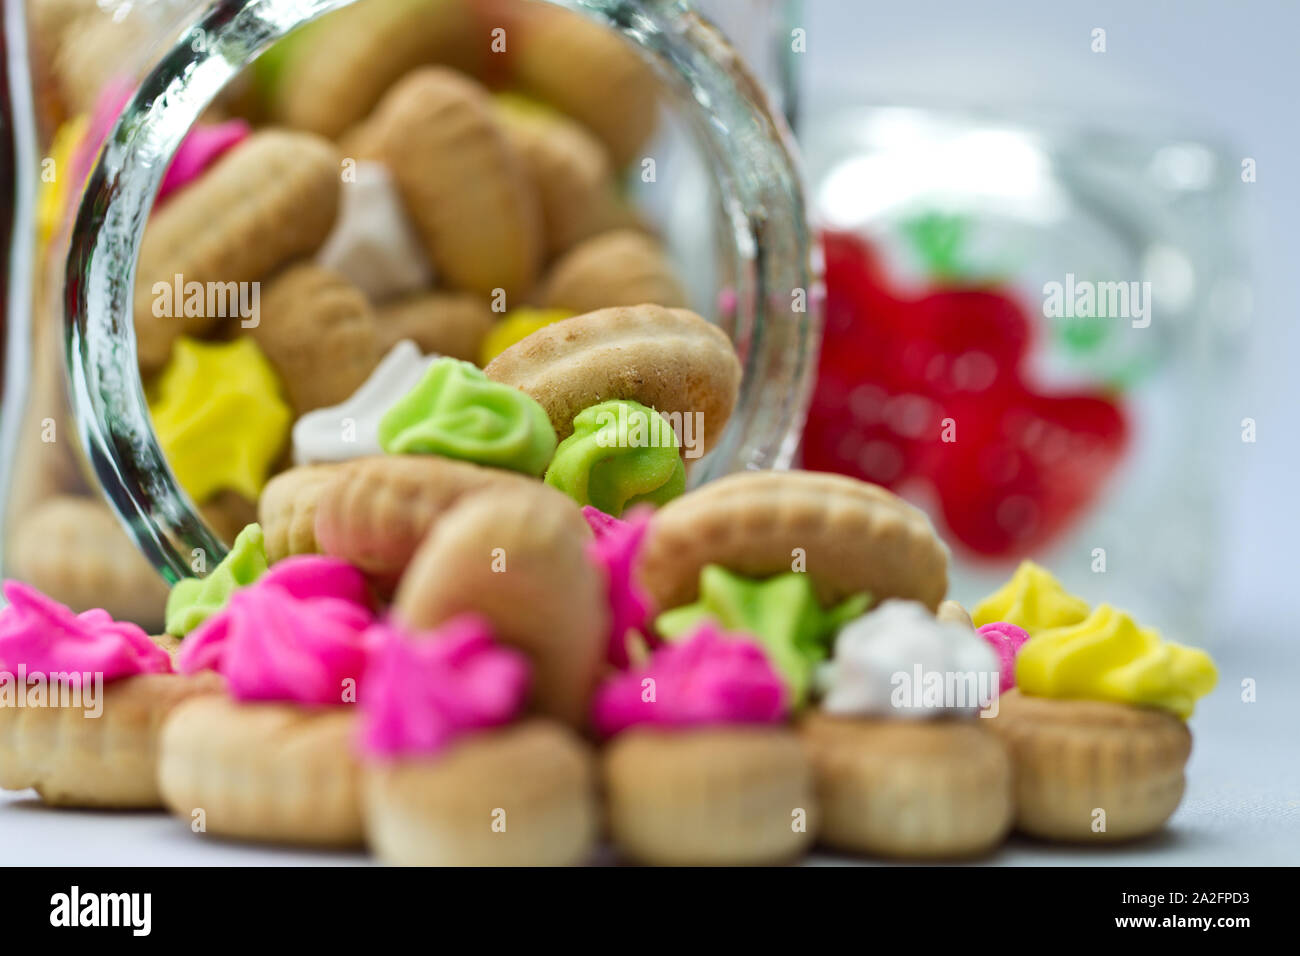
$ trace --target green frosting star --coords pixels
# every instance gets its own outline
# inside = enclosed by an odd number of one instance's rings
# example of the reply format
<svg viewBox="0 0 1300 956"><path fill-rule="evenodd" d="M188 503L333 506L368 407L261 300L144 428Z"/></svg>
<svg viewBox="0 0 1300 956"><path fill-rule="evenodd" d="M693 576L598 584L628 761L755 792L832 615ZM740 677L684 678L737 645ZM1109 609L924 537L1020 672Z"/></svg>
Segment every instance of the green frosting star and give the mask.
<svg viewBox="0 0 1300 956"><path fill-rule="evenodd" d="M237 536L229 553L205 578L188 578L177 582L169 593L165 614L165 631L172 635L183 637L199 626L209 617L224 607L235 590L253 583L267 571L269 566L262 529L258 523L247 525Z"/></svg>
<svg viewBox="0 0 1300 956"><path fill-rule="evenodd" d="M432 363L422 379L384 414L378 426L379 443L390 454L435 454L540 477L556 448L557 437L544 408L522 390L490 380L482 371L470 363L444 357Z"/></svg>
<svg viewBox="0 0 1300 956"><path fill-rule="evenodd" d="M590 505L618 518L626 508L642 503L661 505L681 494L685 488L685 469L679 452L680 442L670 424L654 410L632 400L611 400L584 409L573 419L574 432L560 444L545 476L546 483L568 494L582 505Z"/></svg>
<svg viewBox="0 0 1300 956"><path fill-rule="evenodd" d="M788 572L761 580L744 577L717 565L707 565L700 573L700 599L695 603L660 613L655 623L658 633L671 640L692 632L701 621L713 620L725 630L749 633L757 638L789 685L796 707L805 701L815 666L828 656L833 637L844 624L862 614L871 603L871 596L865 592L852 596L830 610L824 610L817 599L811 578L805 573Z"/></svg>

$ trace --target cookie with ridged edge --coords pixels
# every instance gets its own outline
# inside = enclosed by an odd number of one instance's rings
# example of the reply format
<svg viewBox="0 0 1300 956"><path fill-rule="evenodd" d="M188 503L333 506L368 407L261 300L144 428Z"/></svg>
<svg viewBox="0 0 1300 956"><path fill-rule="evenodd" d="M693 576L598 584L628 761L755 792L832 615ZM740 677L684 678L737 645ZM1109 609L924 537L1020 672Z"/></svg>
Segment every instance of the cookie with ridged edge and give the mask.
<svg viewBox="0 0 1300 956"><path fill-rule="evenodd" d="M371 851L385 864L419 866L563 866L583 863L593 853L599 825L595 762L589 746L563 725L543 720L529 720L518 725L466 736L441 753L425 758L406 757L364 769L366 834Z"/></svg>
<svg viewBox="0 0 1300 956"><path fill-rule="evenodd" d="M348 561L367 573L381 589L394 585L432 525L464 495L487 488L499 489L502 497L539 484L532 479L498 469L488 468L437 456L392 456L372 456L341 464L319 491L314 526L315 539L320 552Z"/></svg>
<svg viewBox="0 0 1300 956"><path fill-rule="evenodd" d="M560 441L571 435L576 414L600 402L617 399L633 400L669 416L702 416L702 432L697 428L695 437L707 452L721 437L738 397L742 368L730 342L722 331L691 311L648 305L603 309L557 322L539 330L502 352L484 369L489 378L523 389L546 409Z"/></svg>
<svg viewBox="0 0 1300 956"><path fill-rule="evenodd" d="M339 462L292 467L272 478L263 489L257 508L257 519L263 530L268 559L273 563L293 554L310 554L319 552L315 534L316 514L323 488L346 466Z"/></svg>
<svg viewBox="0 0 1300 956"><path fill-rule="evenodd" d="M975 720L899 720L841 717L811 711L801 721L798 729L812 763L821 814L819 841L827 846L851 852L907 859L936 859L969 857L990 851L1004 840L1014 820L1011 759L1004 743Z"/></svg>
<svg viewBox="0 0 1300 956"><path fill-rule="evenodd" d="M172 674L142 674L104 684L101 716L89 720L83 707L0 707L0 788L14 790L34 788L48 806L130 809L150 809L163 806L157 783L160 728L173 709L193 696L220 692L223 683L216 675L208 673L191 676Z"/></svg>
<svg viewBox="0 0 1300 956"><path fill-rule="evenodd" d="M166 583L129 537L118 520L100 500L88 497L54 496L15 517L6 555L9 574L77 612L100 607L117 619L133 621L148 630L162 630L168 588Z"/></svg>
<svg viewBox="0 0 1300 956"><path fill-rule="evenodd" d="M193 699L175 709L162 728L157 780L166 808L187 823L202 809L205 833L254 841L340 847L359 846L363 840L360 792L360 767L354 755L355 713L351 706L310 708L289 704L243 704L220 694Z"/></svg>
<svg viewBox="0 0 1300 956"><path fill-rule="evenodd" d="M1010 747L1015 769L1016 827L1022 832L1050 840L1086 843L1115 842L1143 836L1159 830L1176 810L1184 790L1184 769L1191 750L1191 735L1185 723L1169 712L1110 702L1029 697L1015 689L1000 696L997 716L985 721ZM1105 810L1105 830L1094 831L1097 809Z"/></svg>
<svg viewBox="0 0 1300 956"><path fill-rule="evenodd" d="M208 314L206 290L221 288L224 303L214 302L216 313L239 314L228 302L231 283L259 282L290 261L313 254L326 238L337 214L341 186L340 158L331 143L310 134L265 129L221 156L200 178L176 193L150 217L142 240L134 290L134 319L139 363L144 370L154 370L166 363L173 342L181 335L201 335L222 320L221 314ZM198 282L206 289L204 315L186 316L183 302L172 302L171 314L154 315L156 282L171 287L174 300L177 274L185 286Z"/></svg>
<svg viewBox="0 0 1300 956"><path fill-rule="evenodd" d="M488 92L472 80L449 69L430 67L411 72L388 92L365 125L366 150L389 167L406 208L441 284L491 297L500 288L509 302L528 293L536 280L542 257L541 215L538 200L525 169L496 120Z"/></svg>
<svg viewBox="0 0 1300 956"><path fill-rule="evenodd" d="M378 309L376 321L381 350L385 354L396 343L406 339L414 341L425 355L434 354L477 363L483 342L498 318L491 310L485 300L473 293L435 291L412 295L386 304Z"/></svg>
<svg viewBox="0 0 1300 956"><path fill-rule="evenodd" d="M602 765L608 829L617 851L636 861L658 865L745 865L790 862L806 850L814 838L818 817L810 765L796 733L785 727L756 726L689 729L666 731L635 728L617 736L605 748Z"/></svg>
<svg viewBox="0 0 1300 956"><path fill-rule="evenodd" d="M344 402L366 379L382 357L376 318L365 295L347 279L332 270L308 263L290 267L268 283L261 301L260 322L245 333L254 339L278 373L287 397L296 415Z"/></svg>
<svg viewBox="0 0 1300 956"><path fill-rule="evenodd" d="M568 309L580 313L618 306L631 306L648 303L678 309L687 305L685 292L661 245L653 237L632 229L619 229L589 238L575 246L554 264L542 283L541 300L546 307Z"/></svg>
<svg viewBox="0 0 1300 956"><path fill-rule="evenodd" d="M652 518L639 563L639 576L661 611L695 601L701 568L716 563L747 577L760 578L791 571L796 549L802 549L804 570L811 576L822 604L829 607L855 594L868 591L877 602L890 598L915 599L935 611L947 590L947 551L923 513L881 487L843 476L794 471L754 471L729 475L692 491L660 508Z"/></svg>
<svg viewBox="0 0 1300 956"><path fill-rule="evenodd" d="M565 495L543 484L520 479L519 484L461 498L437 517L403 574L394 602L394 615L408 627L420 630L434 628L458 614L470 612L486 617L497 640L527 653L532 663L532 703L535 710L581 728L587 723L592 696L606 657L609 621L604 577L585 553L592 534L578 507Z"/></svg>
<svg viewBox="0 0 1300 956"><path fill-rule="evenodd" d="M466 0L368 0L355 6L331 13L305 28L310 34L292 41L282 70L275 76L269 109L273 118L288 125L333 138L369 114L387 90L413 69L438 62L469 71L487 55L488 37L477 29L472 4Z"/></svg>

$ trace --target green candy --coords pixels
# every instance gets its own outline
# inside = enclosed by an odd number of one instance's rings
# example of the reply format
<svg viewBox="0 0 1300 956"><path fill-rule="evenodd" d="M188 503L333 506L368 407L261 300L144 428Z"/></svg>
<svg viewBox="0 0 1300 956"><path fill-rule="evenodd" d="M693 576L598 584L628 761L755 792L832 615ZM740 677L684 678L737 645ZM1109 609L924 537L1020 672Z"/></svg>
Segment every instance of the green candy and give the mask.
<svg viewBox="0 0 1300 956"><path fill-rule="evenodd" d="M557 437L544 408L520 389L492 381L473 364L447 357L433 362L421 380L382 416L377 431L382 450L392 454L432 454L540 476L556 448Z"/></svg>
<svg viewBox="0 0 1300 956"><path fill-rule="evenodd" d="M179 581L172 587L167 600L165 615L165 629L167 633L183 638L212 615L224 607L235 590L253 583L267 571L269 566L262 528L255 523L245 527L236 538L230 551L206 578L187 578Z"/></svg>
<svg viewBox="0 0 1300 956"><path fill-rule="evenodd" d="M670 424L654 410L631 400L611 400L594 405L580 412L573 420L574 432L560 444L545 476L545 482L569 495L580 504L593 506L618 518L626 508L643 503L662 505L685 491L685 469L679 451L680 443Z"/></svg>
<svg viewBox="0 0 1300 956"><path fill-rule="evenodd" d="M829 656L831 640L843 625L862 614L872 602L868 593L855 594L830 610L824 610L817 599L811 579L806 573L788 572L762 580L747 578L717 565L708 565L700 572L700 598L696 603L665 611L655 620L656 631L670 640L690 634L704 620L714 621L725 630L750 633L763 645L771 661L789 684L796 707L805 702L815 667Z"/></svg>

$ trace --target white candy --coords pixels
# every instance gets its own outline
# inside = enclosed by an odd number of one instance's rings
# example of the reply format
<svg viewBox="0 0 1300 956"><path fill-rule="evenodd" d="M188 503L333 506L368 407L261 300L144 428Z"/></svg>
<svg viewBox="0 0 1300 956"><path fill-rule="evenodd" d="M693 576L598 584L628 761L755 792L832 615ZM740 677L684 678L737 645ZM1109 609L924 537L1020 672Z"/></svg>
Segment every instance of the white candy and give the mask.
<svg viewBox="0 0 1300 956"><path fill-rule="evenodd" d="M405 212L388 170L381 163L357 162L354 181L343 183L339 213L333 229L316 255L316 263L342 275L364 292L371 301L378 302L431 287L434 279L432 269Z"/></svg>
<svg viewBox="0 0 1300 956"><path fill-rule="evenodd" d="M845 626L836 638L832 660L823 666L817 680L824 693L822 708L827 712L846 715L875 715L919 718L977 712L996 698L999 686L999 663L995 653L982 638L962 625L938 620L922 605L912 601L890 600Z"/></svg>
<svg viewBox="0 0 1300 956"><path fill-rule="evenodd" d="M386 411L415 386L438 355L422 355L418 346L410 340L403 340L395 345L351 397L339 405L318 409L304 415L295 423L292 433L294 459L296 464L345 461L355 458L382 453L377 434L379 422Z"/></svg>

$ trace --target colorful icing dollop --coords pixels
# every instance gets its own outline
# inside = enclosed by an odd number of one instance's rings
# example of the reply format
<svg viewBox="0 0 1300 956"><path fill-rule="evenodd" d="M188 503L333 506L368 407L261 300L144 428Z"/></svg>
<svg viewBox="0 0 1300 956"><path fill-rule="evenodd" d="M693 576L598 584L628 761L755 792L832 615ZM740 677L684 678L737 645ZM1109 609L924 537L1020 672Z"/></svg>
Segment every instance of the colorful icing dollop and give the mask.
<svg viewBox="0 0 1300 956"><path fill-rule="evenodd" d="M661 505L680 495L685 489L685 469L679 452L680 442L670 423L653 410L634 401L616 400L599 403L580 412L573 420L573 433L559 444L544 480L584 505L591 505L617 518L628 507L642 503Z"/></svg>
<svg viewBox="0 0 1300 956"><path fill-rule="evenodd" d="M298 464L343 461L382 453L378 435L379 422L387 410L421 380L437 356L423 356L415 342L403 340L393 346L362 385L346 401L334 406L317 409L301 416L293 426L292 435L294 460Z"/></svg>
<svg viewBox="0 0 1300 956"><path fill-rule="evenodd" d="M252 339L245 337L231 342L202 342L183 337L176 341L170 358L154 387L150 408L157 438L178 481L195 502L202 503L219 491L227 488L255 501L266 481L270 469L282 449L292 416L272 366Z"/></svg>
<svg viewBox="0 0 1300 956"><path fill-rule="evenodd" d="M435 454L540 477L556 448L557 437L544 408L522 390L492 381L471 363L443 357L433 362L419 382L381 417L377 432L382 450L394 454Z"/></svg>
<svg viewBox="0 0 1300 956"><path fill-rule="evenodd" d="M660 647L644 666L610 676L596 692L593 715L595 728L602 736L611 736L630 727L641 724L672 728L728 724L774 723L783 720L789 712L789 696L784 683L759 645L742 635L727 635L708 622L679 642Z"/></svg>
<svg viewBox="0 0 1300 956"><path fill-rule="evenodd" d="M378 302L431 287L435 278L427 257L406 214L399 194L386 167L376 162L361 161L356 164L351 177L344 180L339 211L331 232L316 254L316 263L340 274L364 292L371 301Z"/></svg>
<svg viewBox="0 0 1300 956"><path fill-rule="evenodd" d="M630 664L629 641L638 636L653 641L648 625L651 602L649 596L637 580L634 571L641 544L648 528L652 510L646 507L632 509L626 520L615 518L591 506L583 506L582 512L595 536L586 548L589 559L604 571L611 622L607 659L612 666L622 669Z"/></svg>
<svg viewBox="0 0 1300 956"><path fill-rule="evenodd" d="M972 614L973 621L977 627L996 622L1010 623L1022 628L1032 636L1043 630L1078 623L1088 616L1089 608L1086 601L1068 593L1057 579L1046 569L1031 561L1023 561L1006 584L976 605Z"/></svg>
<svg viewBox="0 0 1300 956"><path fill-rule="evenodd" d="M507 349L539 330L576 314L571 310L551 308L518 307L505 313L501 320L495 324L485 337L480 348L480 365L485 366Z"/></svg>
<svg viewBox="0 0 1300 956"><path fill-rule="evenodd" d="M389 622L375 625L371 633L372 655L365 677L366 694L362 704L361 747L365 754L379 758L436 755L463 734L507 724L522 711L527 695L531 672L526 658L520 652L495 644L486 620L466 614L446 622L434 633L408 634Z"/></svg>
<svg viewBox="0 0 1300 956"><path fill-rule="evenodd" d="M235 590L253 583L265 573L269 566L262 529L259 524L250 524L239 533L226 557L204 578L189 578L180 580L171 588L166 605L165 629L168 634L184 637L224 606Z"/></svg>
<svg viewBox="0 0 1300 956"><path fill-rule="evenodd" d="M22 671L31 676L96 674L107 682L139 674L169 673L172 669L170 656L135 624L115 621L106 611L95 609L78 614L32 587L17 581L4 581L3 593L9 604L0 613L0 674L15 675Z"/></svg>
<svg viewBox="0 0 1300 956"><path fill-rule="evenodd" d="M992 703L999 693L1000 677L997 657L985 641L961 624L939 621L919 602L891 599L844 627L836 638L832 660L822 667L817 680L823 692L822 709L833 714L894 716L918 718L975 713Z"/></svg>
<svg viewBox="0 0 1300 956"><path fill-rule="evenodd" d="M1163 640L1156 630L1139 627L1131 616L1107 604L1101 604L1081 622L1038 632L1022 647L1016 661L1016 681L1021 692L1031 696L1104 700L1164 709L1184 719L1192 715L1196 699L1210 693L1217 681L1217 669L1206 652Z"/></svg>
<svg viewBox="0 0 1300 956"><path fill-rule="evenodd" d="M803 705L817 664L826 658L831 639L842 625L862 614L872 601L868 594L854 595L830 610L823 609L816 596L813 583L806 573L789 572L760 580L750 579L717 565L708 565L700 571L698 602L661 613L654 623L658 633L672 640L696 630L703 621L712 621L724 629L751 634L760 642L790 687L794 707Z"/></svg>
<svg viewBox="0 0 1300 956"><path fill-rule="evenodd" d="M976 631L989 645L999 658L1000 672L1000 693L1005 693L1016 686L1015 675L1015 659L1020 649L1029 638L1028 632L1016 625L1005 622L994 622L980 626Z"/></svg>
<svg viewBox="0 0 1300 956"><path fill-rule="evenodd" d="M207 668L222 674L232 697L241 701L288 701L311 705L333 705L356 701L366 661L366 632L374 621L369 606L354 599L367 594L363 574L345 562L317 555L286 558L254 584L234 591L225 607L193 631L182 644L177 667L187 675Z"/></svg>

